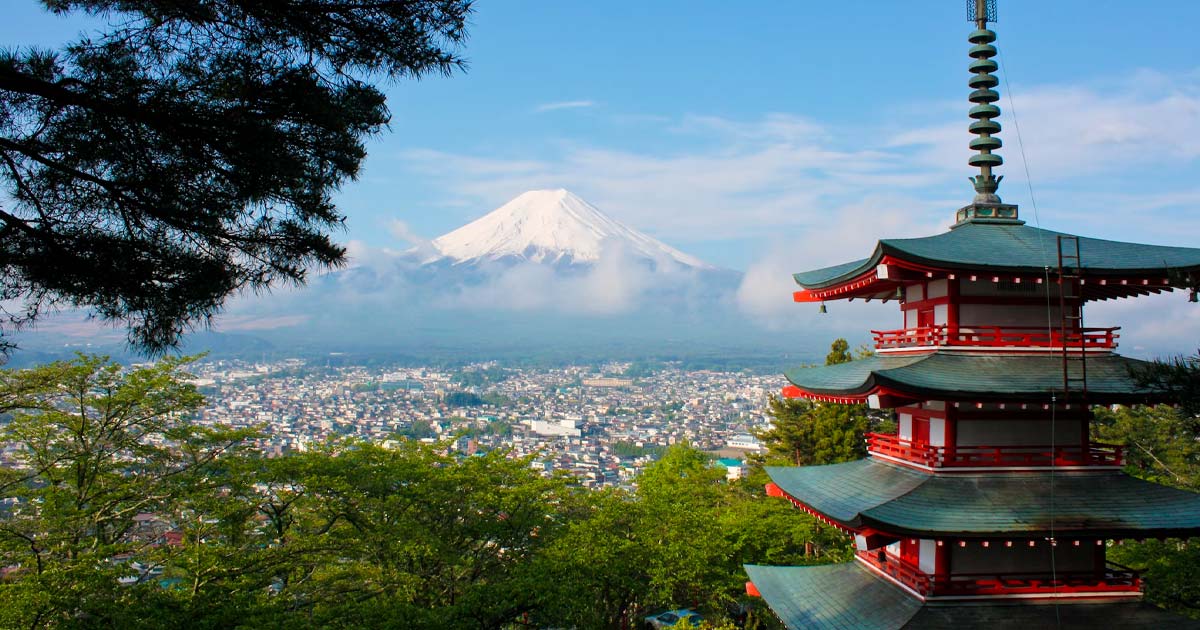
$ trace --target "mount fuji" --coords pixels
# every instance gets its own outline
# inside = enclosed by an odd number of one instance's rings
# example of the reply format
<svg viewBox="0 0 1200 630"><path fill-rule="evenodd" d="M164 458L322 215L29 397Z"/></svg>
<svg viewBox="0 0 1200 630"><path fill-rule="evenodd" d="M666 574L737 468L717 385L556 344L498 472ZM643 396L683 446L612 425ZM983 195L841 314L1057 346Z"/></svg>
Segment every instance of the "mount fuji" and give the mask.
<svg viewBox="0 0 1200 630"><path fill-rule="evenodd" d="M737 347L767 347L776 341L749 326L737 311L736 294L743 274L706 263L611 217L567 189L527 191L480 218L431 241L416 240L412 249L352 245L348 268L315 276L305 287L283 287L267 295L246 295L232 302L215 326L215 334L197 336L188 349L263 354L276 350L307 355L327 353L407 353L417 356L636 356L661 351L681 356ZM36 344L61 350L62 335L51 335Z"/></svg>
<svg viewBox="0 0 1200 630"><path fill-rule="evenodd" d="M424 257L424 264L449 264L455 266L476 266L494 263L530 263L560 267L597 265L607 256L619 253L653 269L676 267L712 271L716 268L695 257L671 247L605 214L591 204L565 189L527 191L482 217L432 241L433 255Z"/></svg>

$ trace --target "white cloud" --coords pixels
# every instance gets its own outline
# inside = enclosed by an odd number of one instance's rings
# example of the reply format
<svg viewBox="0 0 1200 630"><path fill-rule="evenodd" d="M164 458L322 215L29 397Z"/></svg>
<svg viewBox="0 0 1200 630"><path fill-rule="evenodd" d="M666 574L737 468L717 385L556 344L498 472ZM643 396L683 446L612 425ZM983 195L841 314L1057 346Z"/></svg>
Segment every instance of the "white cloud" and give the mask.
<svg viewBox="0 0 1200 630"><path fill-rule="evenodd" d="M1129 299L1090 303L1085 309L1085 325L1091 327L1121 326L1119 352L1124 355L1147 359L1162 358L1179 354L1193 355L1200 346L1200 308L1189 302L1185 290Z"/></svg>
<svg viewBox="0 0 1200 630"><path fill-rule="evenodd" d="M596 103L590 100L574 100L572 101L564 101L541 104L535 107L534 111L539 113L567 109L577 109L594 107Z"/></svg>
<svg viewBox="0 0 1200 630"><path fill-rule="evenodd" d="M1144 71L1106 86L1054 85L1015 90L1010 103L1009 95L1002 93L1000 121L1004 128L1000 135L1006 145L1002 150L1010 174L1022 176L1018 127L1034 182L1046 182L1149 165L1192 160L1200 158L1200 146L1193 140L1200 132L1200 73L1173 75L1170 81L1158 72ZM907 130L891 137L886 146L894 149L917 147L916 158L928 169L962 171L970 154L965 117L952 122Z"/></svg>
<svg viewBox="0 0 1200 630"><path fill-rule="evenodd" d="M715 233L725 237L764 235L810 223L823 209L859 199L864 190L889 188L910 189L931 183L928 176L898 167L902 160L879 150L842 150L829 142L830 132L807 120L773 113L756 122L736 122L713 117L685 117L671 131L716 142L714 147L702 151L657 154L588 146L565 146L555 159L487 157L420 150L401 155L411 169L436 179L454 195L477 199L477 207L494 207L528 189L565 186L618 218L642 230L679 239L711 239Z"/></svg>
<svg viewBox="0 0 1200 630"><path fill-rule="evenodd" d="M425 238L416 233L407 223L399 219L393 218L388 223L388 231L396 238L412 246L409 252L420 260L431 260L441 256L440 252L430 239Z"/></svg>
<svg viewBox="0 0 1200 630"><path fill-rule="evenodd" d="M598 263L588 268L561 273L548 266L530 263L511 265L499 265L484 270L483 282L467 282L439 293L432 303L442 309L497 309L511 311L540 311L572 314L613 315L628 313L646 305L649 292L677 289L683 284L697 281L694 275L681 273L679 269L668 266L652 270L622 249L609 244L602 252Z"/></svg>
<svg viewBox="0 0 1200 630"><path fill-rule="evenodd" d="M897 117L944 116L948 122L894 132L881 129L842 130L805 116L771 112L751 121L696 114L643 121L678 142L664 141L658 151L584 143L533 145L474 153L418 149L398 154L409 170L434 183L445 198L477 215L529 189L567 187L622 221L686 248L688 240L716 241L737 238L761 243L759 259L750 266L736 294L735 307L765 328L865 340L866 330L898 321L895 305L830 303L828 316L818 316L816 305L793 303L791 273L869 256L877 239L929 235L945 230L955 209L970 200L965 105L946 102L923 108L894 107ZM1200 228L1194 209L1200 201L1200 188L1190 180L1114 192L1095 190L1080 179L1102 172L1104 180L1139 169L1186 165L1200 158L1200 147L1191 140L1200 134L1200 72L1169 77L1147 71L1103 87L1091 85L1017 86L1016 105L1034 180L1045 194L1042 215L1049 227L1109 238L1186 244ZM431 286L412 280L393 252L349 244L357 274L345 274L306 303L307 312L320 313L327 303L369 314L453 311L619 315L653 303L658 292L700 290L692 277L654 274L618 255L586 273L565 278L530 264L497 271L485 279ZM1090 324L1124 323L1128 352L1147 355L1200 343L1200 312L1177 294L1171 299L1126 300L1089 309ZM1004 94L1005 200L1014 200L1023 178L1015 130ZM397 239L419 246L428 243L398 217L387 226ZM596 106L591 100L539 105L538 111ZM263 321L275 321L284 312L273 307ZM1022 216L1033 223L1033 209L1023 204ZM892 118L886 129L903 127L906 121Z"/></svg>
<svg viewBox="0 0 1200 630"><path fill-rule="evenodd" d="M298 326L308 321L309 316L302 314L293 314L265 317L245 315L236 315L224 316L219 319L219 326L213 327L220 332L236 331L245 332L269 330Z"/></svg>
<svg viewBox="0 0 1200 630"><path fill-rule="evenodd" d="M768 328L783 328L795 320L799 309L816 309L815 305L792 303L792 293L799 288L792 280L792 273L821 268L867 257L872 253L879 239L923 236L939 232L948 222L941 212L933 213L923 212L919 200L901 195L872 195L859 202L843 206L825 214L822 221L812 229L776 238L763 256L748 269L737 293L737 302L740 310ZM879 320L872 322L857 317L852 322L878 326ZM843 326L851 321L840 315L836 320ZM850 312L858 312L855 306Z"/></svg>

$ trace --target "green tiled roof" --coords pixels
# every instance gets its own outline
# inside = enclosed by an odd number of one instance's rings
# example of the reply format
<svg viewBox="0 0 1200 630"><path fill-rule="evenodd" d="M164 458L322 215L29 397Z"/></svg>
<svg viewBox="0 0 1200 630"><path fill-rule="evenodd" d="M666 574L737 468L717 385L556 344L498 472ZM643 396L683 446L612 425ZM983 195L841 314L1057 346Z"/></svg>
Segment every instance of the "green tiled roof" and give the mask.
<svg viewBox="0 0 1200 630"><path fill-rule="evenodd" d="M785 373L788 380L805 391L832 396L862 395L882 386L908 393L952 400L977 400L1028 399L1032 396L1062 390L1062 360L1060 356L998 356L994 353L967 354L935 352L924 355L891 355L881 354L837 365L793 369ZM1135 402L1152 399L1152 392L1135 384L1129 369L1145 366L1146 362L1114 355L1103 355L1087 358L1088 391L1093 403Z"/></svg>
<svg viewBox="0 0 1200 630"><path fill-rule="evenodd" d="M871 257L850 263L794 274L795 282L808 289L826 288L859 275L875 267L886 254L910 261L937 267L956 269L1003 270L1018 273L1042 273L1045 267L1057 268L1057 236L1063 233L1023 225L976 223L965 223L947 232L930 237L880 240ZM1082 267L1090 274L1109 275L1200 269L1200 248L1148 245L1079 237Z"/></svg>
<svg viewBox="0 0 1200 630"><path fill-rule="evenodd" d="M991 630L1030 630L1040 628L1054 628L1088 630L1097 630L1105 628L1119 628L1123 630L1200 630L1200 621L1187 618L1140 601L1115 603L1048 603L1013 603L986 605L961 605L955 606L925 605L902 629L907 630L961 630L965 628L987 628Z"/></svg>
<svg viewBox="0 0 1200 630"><path fill-rule="evenodd" d="M897 535L953 537L1013 536L1043 535L1052 529L1062 536L1094 535L1117 538L1151 535L1200 535L1200 495L1140 480L1119 472L1050 472L967 474L929 474L869 458L853 462L822 466L765 468L773 482L788 494L817 511L851 528L866 526Z"/></svg>
<svg viewBox="0 0 1200 630"><path fill-rule="evenodd" d="M1029 630L1037 628L1053 628L1095 630L1100 628L1193 630L1200 627L1200 622L1165 611L1139 601L1031 603L1020 600L993 603L977 602L932 602L926 605L855 563L803 567L778 567L746 565L745 571L767 603L789 630L812 629L847 630L960 630L966 628L988 628L992 630Z"/></svg>
<svg viewBox="0 0 1200 630"><path fill-rule="evenodd" d="M744 567L749 578L769 606L789 629L824 628L842 630L892 630L903 627L922 606L920 601L853 563L804 567L781 567L750 565Z"/></svg>

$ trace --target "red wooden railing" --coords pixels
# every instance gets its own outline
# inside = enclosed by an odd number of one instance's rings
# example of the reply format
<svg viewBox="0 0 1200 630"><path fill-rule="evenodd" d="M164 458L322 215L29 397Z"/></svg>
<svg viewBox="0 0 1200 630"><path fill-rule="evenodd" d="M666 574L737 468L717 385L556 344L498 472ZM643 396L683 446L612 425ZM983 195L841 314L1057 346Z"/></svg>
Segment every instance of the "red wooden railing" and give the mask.
<svg viewBox="0 0 1200 630"><path fill-rule="evenodd" d="M1134 570L1109 562L1103 571L1060 571L1056 573L987 573L953 574L946 576L934 576L921 572L916 566L887 554L885 563L880 561L880 551L857 551L859 557L889 576L922 595L935 596L996 595L1070 593L1141 592L1141 576Z"/></svg>
<svg viewBox="0 0 1200 630"><path fill-rule="evenodd" d="M866 438L869 452L893 457L935 468L1007 466L1027 467L1046 466L1120 466L1124 464L1124 446L1100 443L1089 443L1086 448L1078 445L1022 445L1000 446L977 445L949 447L929 445L901 439L895 434L866 433Z"/></svg>
<svg viewBox="0 0 1200 630"><path fill-rule="evenodd" d="M872 331L876 349L882 349L927 346L1012 347L1062 347L1065 341L1067 346L1102 349L1116 348L1117 331L1120 327L1106 328L1083 328L1076 331L1064 331L1039 327L1016 327L980 326L960 327L952 331L947 325L883 331Z"/></svg>

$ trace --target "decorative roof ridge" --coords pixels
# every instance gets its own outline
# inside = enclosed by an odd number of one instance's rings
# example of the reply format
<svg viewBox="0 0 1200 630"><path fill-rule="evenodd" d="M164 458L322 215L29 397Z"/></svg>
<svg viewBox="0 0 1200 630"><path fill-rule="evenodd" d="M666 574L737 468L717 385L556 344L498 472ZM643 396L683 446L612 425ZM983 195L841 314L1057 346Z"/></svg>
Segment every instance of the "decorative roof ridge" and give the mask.
<svg viewBox="0 0 1200 630"><path fill-rule="evenodd" d="M1193 247L1130 242L1068 233L1029 225L1019 221L973 219L960 223L950 230L927 236L879 239L869 257L793 274L793 279L805 289L819 289L850 281L870 272L888 256L915 263L951 270L963 269L1033 271L1041 273L1046 265L1054 266L1055 238L1059 236L1073 236L1079 239L1084 258L1085 271L1089 273L1120 273L1159 271L1166 273L1200 269L1200 248Z"/></svg>
<svg viewBox="0 0 1200 630"><path fill-rule="evenodd" d="M797 391L789 395L838 402L867 402L885 407L900 406L914 400L930 400L1015 402L1048 395L1061 387L1061 359L1052 353L1034 354L968 354L931 352L919 354L878 354L839 365L789 369L783 374ZM1144 365L1146 361L1115 354L1098 354L1089 359L1089 390L1098 404L1117 403L1141 403L1165 400L1165 394L1139 385L1130 373L1130 367ZM879 400L868 400L877 395Z"/></svg>
<svg viewBox="0 0 1200 630"><path fill-rule="evenodd" d="M868 527L895 535L973 537L1000 535L1019 538L1044 535L1049 529L1047 518L1052 509L1045 495L1051 483L1057 490L1057 530L1067 537L1109 536L1117 539L1153 534L1194 536L1200 534L1200 494L1133 477L1119 470L1045 470L939 474L916 470L872 457L826 466L769 467L765 470L777 488L800 506L850 529ZM982 506L995 505L997 501L1007 502L1010 509L998 512L981 510Z"/></svg>

